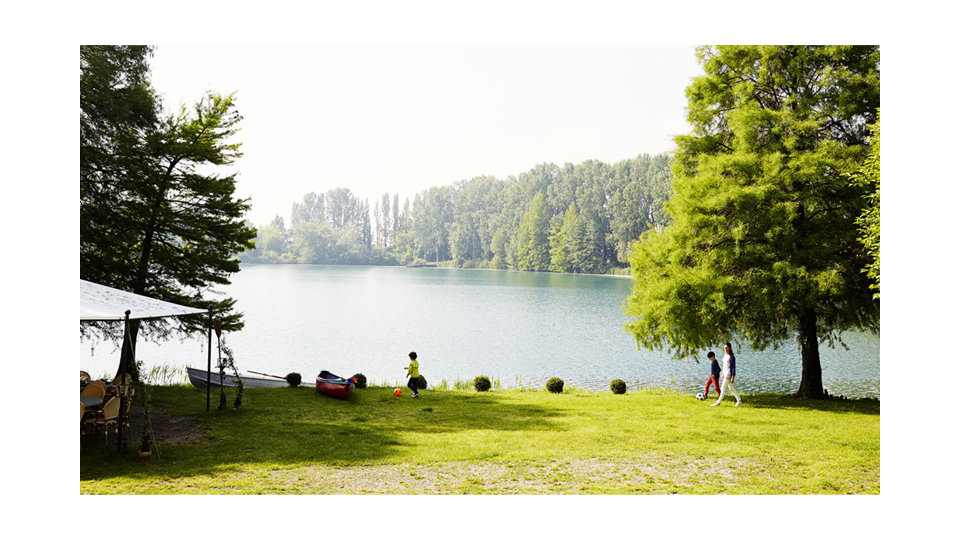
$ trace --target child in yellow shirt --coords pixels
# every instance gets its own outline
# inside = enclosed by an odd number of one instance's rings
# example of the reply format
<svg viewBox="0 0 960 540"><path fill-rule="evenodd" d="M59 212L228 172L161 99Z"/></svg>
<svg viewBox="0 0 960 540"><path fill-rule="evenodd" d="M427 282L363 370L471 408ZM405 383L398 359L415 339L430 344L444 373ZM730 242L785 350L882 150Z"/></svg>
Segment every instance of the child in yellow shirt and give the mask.
<svg viewBox="0 0 960 540"><path fill-rule="evenodd" d="M417 352L409 352L410 363L407 367L407 374L409 378L408 385L407 385L413 392L412 398L416 398L419 397L418 388L419 390L419 365L417 359Z"/></svg>

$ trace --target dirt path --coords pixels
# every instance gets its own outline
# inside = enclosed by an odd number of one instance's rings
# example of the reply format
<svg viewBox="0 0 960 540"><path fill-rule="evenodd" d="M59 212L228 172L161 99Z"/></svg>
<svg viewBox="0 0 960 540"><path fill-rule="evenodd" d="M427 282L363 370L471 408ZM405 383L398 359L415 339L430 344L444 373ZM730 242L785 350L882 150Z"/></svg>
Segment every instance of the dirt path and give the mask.
<svg viewBox="0 0 960 540"><path fill-rule="evenodd" d="M151 406L151 423L155 442L161 446L165 444L178 444L191 442L201 439L205 434L203 430L192 422L191 417L167 415L161 408ZM129 440L131 444L138 442L141 434L144 416L143 406L137 405L131 405L130 420L131 427Z"/></svg>

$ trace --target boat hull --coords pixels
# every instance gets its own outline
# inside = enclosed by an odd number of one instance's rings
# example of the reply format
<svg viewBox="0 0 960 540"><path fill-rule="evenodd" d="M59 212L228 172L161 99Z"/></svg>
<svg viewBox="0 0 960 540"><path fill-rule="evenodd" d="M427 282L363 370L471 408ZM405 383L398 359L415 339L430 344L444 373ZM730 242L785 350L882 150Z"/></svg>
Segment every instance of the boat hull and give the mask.
<svg viewBox="0 0 960 540"><path fill-rule="evenodd" d="M245 388L256 387L281 387L288 386L287 381L280 379L269 379L256 377L240 376L239 378L242 382ZM210 374L210 387L237 387L237 376L225 373L222 380L218 371L212 371ZM190 382L195 387L203 389L207 387L207 371L193 368L187 367L187 371Z"/></svg>
<svg viewBox="0 0 960 540"><path fill-rule="evenodd" d="M322 371L316 378L316 387L317 391L325 395L339 399L348 399L352 393L354 385L350 380L344 379L326 371Z"/></svg>

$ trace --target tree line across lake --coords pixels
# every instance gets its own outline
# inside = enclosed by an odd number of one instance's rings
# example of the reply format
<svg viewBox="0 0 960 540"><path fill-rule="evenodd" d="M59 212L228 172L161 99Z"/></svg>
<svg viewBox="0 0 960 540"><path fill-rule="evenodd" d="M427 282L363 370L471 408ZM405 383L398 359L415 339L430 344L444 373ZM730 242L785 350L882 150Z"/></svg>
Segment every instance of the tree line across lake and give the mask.
<svg viewBox="0 0 960 540"><path fill-rule="evenodd" d="M645 154L610 165L596 160L558 166L549 162L503 180L483 175L451 185L428 189L400 203L399 194L386 194L372 203L360 199L345 187L319 194L311 192L293 204L289 222L278 216L269 224L259 226L255 249L240 254L242 262L334 264L451 264L458 267L593 273L626 267L632 242L648 229L660 229L670 222L663 203L671 196L672 160L666 153L653 156Z"/></svg>

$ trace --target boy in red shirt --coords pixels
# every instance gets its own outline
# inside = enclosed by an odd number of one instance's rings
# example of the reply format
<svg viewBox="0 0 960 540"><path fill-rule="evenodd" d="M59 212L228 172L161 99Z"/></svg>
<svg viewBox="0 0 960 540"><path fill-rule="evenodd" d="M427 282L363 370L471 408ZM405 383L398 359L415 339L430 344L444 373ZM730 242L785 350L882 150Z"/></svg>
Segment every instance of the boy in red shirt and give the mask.
<svg viewBox="0 0 960 540"><path fill-rule="evenodd" d="M711 375L705 384L705 387L703 396L705 400L709 395L709 389L712 384L719 397L720 393L720 382L719 384L721 369L713 351L709 351L707 356L711 361Z"/></svg>

